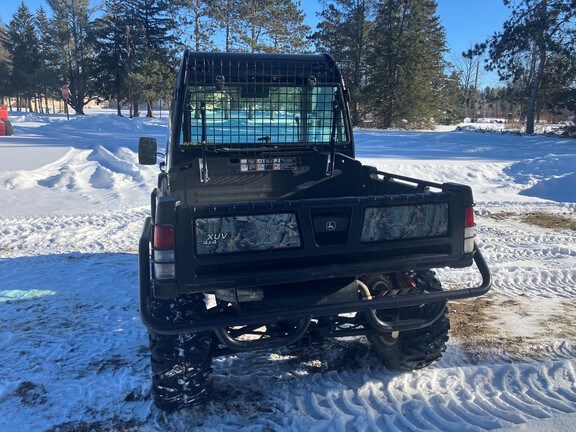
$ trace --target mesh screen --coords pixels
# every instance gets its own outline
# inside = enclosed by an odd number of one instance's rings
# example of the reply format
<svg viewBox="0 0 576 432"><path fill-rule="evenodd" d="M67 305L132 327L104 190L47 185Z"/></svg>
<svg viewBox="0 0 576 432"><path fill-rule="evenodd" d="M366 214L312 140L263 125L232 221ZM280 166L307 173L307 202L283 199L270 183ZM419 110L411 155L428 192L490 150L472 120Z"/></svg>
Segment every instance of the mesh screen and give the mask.
<svg viewBox="0 0 576 432"><path fill-rule="evenodd" d="M224 147L235 146L243 148L270 146L279 148L283 146L330 144L333 136L336 143L348 141L342 109L343 105L338 71L327 62L311 61L266 61L240 58L235 60L218 61L194 58L188 68L187 82L188 88L183 121L182 146L195 146L204 143Z"/></svg>
<svg viewBox="0 0 576 432"><path fill-rule="evenodd" d="M195 86L189 87L189 92L182 145L198 145L202 143L202 133L204 124L206 144L250 144L250 146L273 145L330 143L333 127L335 126L335 138L337 142L345 140L343 126L342 111L336 111L337 121L334 125L334 104L337 91L336 87L316 87L312 90L290 87L259 85L250 86L227 86L221 91L205 87Z"/></svg>

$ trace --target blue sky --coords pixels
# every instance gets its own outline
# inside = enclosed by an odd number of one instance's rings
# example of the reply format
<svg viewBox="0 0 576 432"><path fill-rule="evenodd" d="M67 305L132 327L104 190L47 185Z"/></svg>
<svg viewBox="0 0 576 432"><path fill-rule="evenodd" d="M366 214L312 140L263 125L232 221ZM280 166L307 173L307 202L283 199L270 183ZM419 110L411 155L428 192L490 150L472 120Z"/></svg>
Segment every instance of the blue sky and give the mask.
<svg viewBox="0 0 576 432"><path fill-rule="evenodd" d="M446 30L448 46L453 52L458 54L470 48L477 42L481 42L501 28L503 23L509 15L509 10L503 5L502 0L438 0L438 13ZM307 16L306 22L314 28L317 21L316 14L322 9L317 0L302 0L302 4ZM21 3L21 0L0 0L0 18L5 23L9 22L13 14ZM25 0L26 5L34 12L41 5L48 9L44 0Z"/></svg>

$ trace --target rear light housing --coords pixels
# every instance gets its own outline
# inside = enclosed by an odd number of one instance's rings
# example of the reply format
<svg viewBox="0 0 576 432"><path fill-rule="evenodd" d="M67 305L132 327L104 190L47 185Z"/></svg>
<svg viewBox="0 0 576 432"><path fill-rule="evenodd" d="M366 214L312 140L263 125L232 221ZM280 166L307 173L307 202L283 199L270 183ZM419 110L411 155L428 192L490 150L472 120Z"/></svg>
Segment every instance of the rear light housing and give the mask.
<svg viewBox="0 0 576 432"><path fill-rule="evenodd" d="M174 250L174 227L170 225L154 225L154 243L153 245L155 250Z"/></svg>
<svg viewBox="0 0 576 432"><path fill-rule="evenodd" d="M464 253L471 253L474 251L475 237L475 230L474 211L473 206L465 207L464 226Z"/></svg>
<svg viewBox="0 0 576 432"><path fill-rule="evenodd" d="M170 225L155 225L154 228L153 251L153 258L154 278L160 280L164 280L175 279L176 275L175 270L175 250L174 227Z"/></svg>

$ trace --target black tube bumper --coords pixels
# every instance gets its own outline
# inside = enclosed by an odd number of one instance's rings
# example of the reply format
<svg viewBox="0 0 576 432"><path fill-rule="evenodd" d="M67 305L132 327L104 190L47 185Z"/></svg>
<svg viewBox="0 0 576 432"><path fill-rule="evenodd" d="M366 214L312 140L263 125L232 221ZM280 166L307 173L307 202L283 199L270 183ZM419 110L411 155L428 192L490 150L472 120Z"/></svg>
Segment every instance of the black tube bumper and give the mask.
<svg viewBox="0 0 576 432"><path fill-rule="evenodd" d="M155 333L168 335L188 332L207 331L242 325L250 325L298 319L305 317L317 317L356 312L367 312L382 309L405 307L438 302L448 300L456 300L480 296L485 294L490 290L492 283L492 277L487 264L476 244L474 250L474 262L482 278L481 284L475 287L405 296L377 298L368 301L362 300L351 302L319 305L242 315L208 317L190 322L169 323L153 316L151 307L152 299L152 286L150 278L150 257L149 234L151 227L151 220L147 218L142 236L139 243L139 274L140 312L142 320L147 327ZM406 329L401 326L397 329L390 327L390 331Z"/></svg>

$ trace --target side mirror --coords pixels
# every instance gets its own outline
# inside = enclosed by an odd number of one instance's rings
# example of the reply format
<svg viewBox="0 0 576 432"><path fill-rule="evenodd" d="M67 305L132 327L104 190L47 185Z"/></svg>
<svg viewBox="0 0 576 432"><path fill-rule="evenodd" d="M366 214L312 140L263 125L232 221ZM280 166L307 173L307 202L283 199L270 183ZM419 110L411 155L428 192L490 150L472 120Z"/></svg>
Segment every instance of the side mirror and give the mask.
<svg viewBox="0 0 576 432"><path fill-rule="evenodd" d="M139 164L144 165L155 165L157 160L157 142L155 138L145 137L140 137L139 141L138 154L138 158Z"/></svg>

